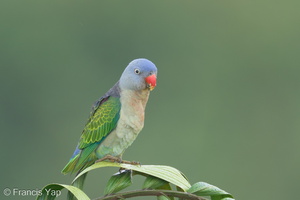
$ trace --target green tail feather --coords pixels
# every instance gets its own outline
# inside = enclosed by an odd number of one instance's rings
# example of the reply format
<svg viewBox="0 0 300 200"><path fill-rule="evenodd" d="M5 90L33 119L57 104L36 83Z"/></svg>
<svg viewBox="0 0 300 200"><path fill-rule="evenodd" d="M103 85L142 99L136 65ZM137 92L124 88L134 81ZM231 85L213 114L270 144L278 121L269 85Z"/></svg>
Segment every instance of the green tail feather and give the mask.
<svg viewBox="0 0 300 200"><path fill-rule="evenodd" d="M77 161L79 157L79 155L76 155L75 157L71 159L63 169L62 172L64 174L66 174L70 172L74 172L73 171L75 168Z"/></svg>
<svg viewBox="0 0 300 200"><path fill-rule="evenodd" d="M97 160L97 158L95 154L95 150L96 150L99 144L100 143L95 143L85 148L77 155L69 161L62 171L63 174L66 174L70 172L72 173L74 172L78 172L83 170L92 164Z"/></svg>

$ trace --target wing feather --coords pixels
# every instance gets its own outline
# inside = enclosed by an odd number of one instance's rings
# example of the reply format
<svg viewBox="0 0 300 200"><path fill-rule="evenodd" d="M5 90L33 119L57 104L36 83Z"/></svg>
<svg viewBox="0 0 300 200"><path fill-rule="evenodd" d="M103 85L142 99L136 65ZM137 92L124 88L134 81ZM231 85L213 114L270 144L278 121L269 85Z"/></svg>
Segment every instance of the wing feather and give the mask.
<svg viewBox="0 0 300 200"><path fill-rule="evenodd" d="M118 119L119 119L120 115L120 111L121 105L120 101L118 97L108 97L108 99L99 105L93 112L84 129L81 136L79 143L79 149L82 149L88 146L93 143L101 141L104 137L105 137L116 127Z"/></svg>

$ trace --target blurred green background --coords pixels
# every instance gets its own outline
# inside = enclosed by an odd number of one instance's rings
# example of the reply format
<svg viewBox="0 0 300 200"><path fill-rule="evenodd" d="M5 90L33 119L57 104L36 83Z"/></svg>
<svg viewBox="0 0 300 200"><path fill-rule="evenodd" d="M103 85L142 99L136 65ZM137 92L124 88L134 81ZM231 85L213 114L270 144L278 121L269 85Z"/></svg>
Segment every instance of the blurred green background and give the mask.
<svg viewBox="0 0 300 200"><path fill-rule="evenodd" d="M143 164L161 164L176 167L186 174L191 183L204 181L217 186L233 194L236 199L277 199L284 196L285 199L294 199L298 196L300 159L299 153L300 131L300 55L300 0L281 1L267 0L241 1L183 1L159 0L145 1L139 0L117 1L17 1L12 0L0 2L0 81L1 97L0 101L1 147L0 181L1 199L33 199L33 196L3 196L3 188L38 189L49 183L55 182L69 184L74 176L65 176L60 173L72 154L94 101L104 94L119 78L123 70L132 59L142 57L148 58L156 64L159 70L157 87L151 94L146 113L145 127L135 142L124 154L123 159L139 161ZM84 189L91 198L101 196L107 180L118 169L104 169L90 172ZM132 188L139 188L142 178L138 178Z"/></svg>

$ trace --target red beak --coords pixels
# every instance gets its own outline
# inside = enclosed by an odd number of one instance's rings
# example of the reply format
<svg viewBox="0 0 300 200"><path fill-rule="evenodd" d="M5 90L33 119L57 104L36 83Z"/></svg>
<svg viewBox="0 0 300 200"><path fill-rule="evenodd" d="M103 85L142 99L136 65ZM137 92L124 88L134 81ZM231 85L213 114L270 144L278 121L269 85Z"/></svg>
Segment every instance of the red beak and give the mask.
<svg viewBox="0 0 300 200"><path fill-rule="evenodd" d="M154 74L152 75L151 75L145 78L145 80L147 83L150 90L151 92L156 86L156 75Z"/></svg>

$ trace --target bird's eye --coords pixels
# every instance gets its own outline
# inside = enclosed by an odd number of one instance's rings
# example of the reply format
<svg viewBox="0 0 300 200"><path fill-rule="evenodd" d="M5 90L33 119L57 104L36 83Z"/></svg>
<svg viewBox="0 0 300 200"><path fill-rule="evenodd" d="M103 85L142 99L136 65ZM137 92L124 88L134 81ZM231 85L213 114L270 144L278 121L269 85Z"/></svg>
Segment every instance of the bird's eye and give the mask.
<svg viewBox="0 0 300 200"><path fill-rule="evenodd" d="M134 70L135 74L140 74L140 70L138 69L136 69Z"/></svg>

